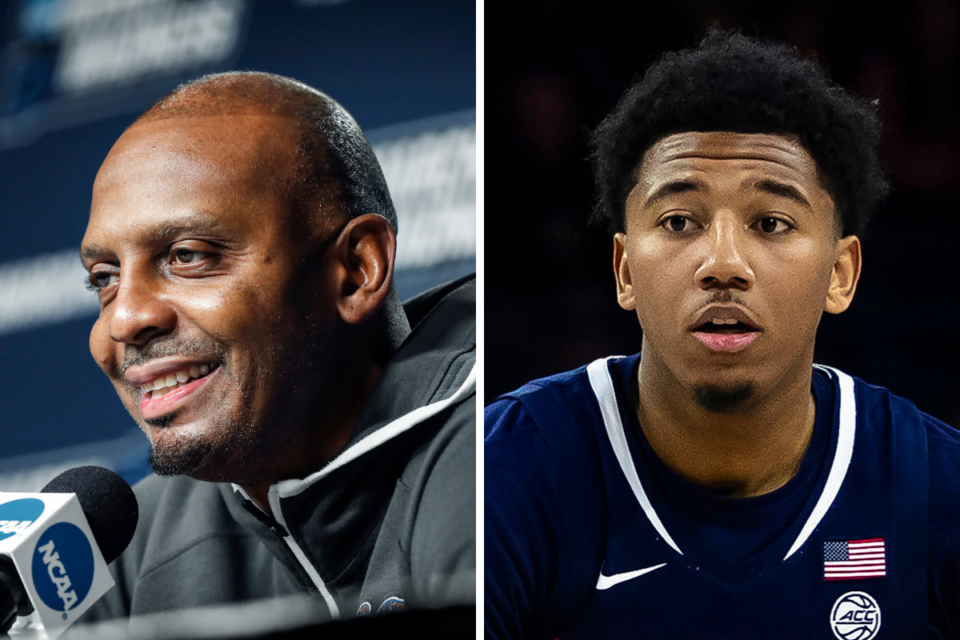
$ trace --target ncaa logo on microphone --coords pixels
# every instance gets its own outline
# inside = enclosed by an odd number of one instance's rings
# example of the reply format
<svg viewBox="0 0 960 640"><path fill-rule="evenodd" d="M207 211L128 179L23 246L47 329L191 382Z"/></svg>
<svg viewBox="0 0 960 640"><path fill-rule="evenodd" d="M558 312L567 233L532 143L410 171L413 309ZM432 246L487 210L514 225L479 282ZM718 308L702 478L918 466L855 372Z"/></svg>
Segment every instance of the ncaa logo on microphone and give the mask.
<svg viewBox="0 0 960 640"><path fill-rule="evenodd" d="M25 498L11 501L0 505L0 541L4 540L23 532L28 528L40 517L44 510L44 502L34 498Z"/></svg>
<svg viewBox="0 0 960 640"><path fill-rule="evenodd" d="M835 636L840 640L869 640L875 637L880 628L881 616L879 605L873 597L863 591L851 591L840 596L833 606L830 618L831 627Z"/></svg>
<svg viewBox="0 0 960 640"><path fill-rule="evenodd" d="M93 582L95 566L93 550L84 532L74 524L67 522L60 522L51 526L39 537L32 561L33 584L41 600L51 609L64 612L64 620L68 611L81 604L88 594Z"/></svg>

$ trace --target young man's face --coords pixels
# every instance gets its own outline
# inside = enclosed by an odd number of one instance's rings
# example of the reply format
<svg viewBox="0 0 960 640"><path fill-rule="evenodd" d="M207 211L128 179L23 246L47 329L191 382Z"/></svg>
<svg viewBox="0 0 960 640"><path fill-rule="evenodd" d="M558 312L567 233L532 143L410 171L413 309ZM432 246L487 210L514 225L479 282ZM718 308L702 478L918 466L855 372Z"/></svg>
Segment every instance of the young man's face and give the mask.
<svg viewBox="0 0 960 640"><path fill-rule="evenodd" d="M707 410L730 410L773 390L792 373L810 369L816 330L823 310L839 314L852 301L860 266L859 241L854 237L838 238L835 202L821 182L815 161L796 139L778 135L719 132L690 132L666 136L647 150L639 166L637 184L627 196L625 211L626 233L616 233L614 263L621 307L635 310L644 332L643 364L691 389Z"/></svg>

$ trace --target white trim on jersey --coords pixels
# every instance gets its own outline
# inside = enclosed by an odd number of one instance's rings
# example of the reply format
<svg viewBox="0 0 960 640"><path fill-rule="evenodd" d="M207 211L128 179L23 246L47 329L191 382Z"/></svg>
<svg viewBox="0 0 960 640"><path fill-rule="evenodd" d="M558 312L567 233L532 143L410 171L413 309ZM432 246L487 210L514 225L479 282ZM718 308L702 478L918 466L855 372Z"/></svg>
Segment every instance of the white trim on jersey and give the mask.
<svg viewBox="0 0 960 640"><path fill-rule="evenodd" d="M615 455L626 478L643 511L654 528L673 549L682 555L683 553L666 530L643 488L627 444L622 422L620 418L617 398L608 366L608 360L623 356L611 356L591 363L587 368L588 378L599 404L606 431ZM783 561L789 559L809 538L835 501L851 463L856 430L856 404L853 378L837 369L820 365L813 366L838 379L840 391L840 410L838 444L824 488L815 506Z"/></svg>
<svg viewBox="0 0 960 640"><path fill-rule="evenodd" d="M840 402L838 442L832 465L824 488L813 510L797 538L783 559L787 561L808 539L832 505L842 485L852 459L856 428L856 403L853 379L848 375L836 369L815 364L819 369L837 377L840 390Z"/></svg>
<svg viewBox="0 0 960 640"><path fill-rule="evenodd" d="M607 358L596 360L587 367L589 382L598 401L605 427L615 455L638 502L652 525L665 541L679 554L684 554L666 530L659 518L642 486L629 450L619 412L617 397L606 361L623 356L612 356Z"/></svg>

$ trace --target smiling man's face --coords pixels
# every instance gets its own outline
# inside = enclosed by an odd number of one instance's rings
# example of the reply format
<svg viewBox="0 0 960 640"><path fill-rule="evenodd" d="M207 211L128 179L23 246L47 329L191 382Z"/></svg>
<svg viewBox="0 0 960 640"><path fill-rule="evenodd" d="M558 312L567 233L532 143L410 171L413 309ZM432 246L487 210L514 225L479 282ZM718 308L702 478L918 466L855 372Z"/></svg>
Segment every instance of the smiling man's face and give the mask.
<svg viewBox="0 0 960 640"><path fill-rule="evenodd" d="M800 143L786 136L719 132L691 132L667 136L647 150L638 169L638 182L627 197L625 211L626 233L616 233L614 263L621 307L635 310L644 332L643 366L691 391L706 409L726 411L775 388L779 382L810 370L817 327L823 311L838 313L846 309L854 294L860 264L859 243L855 237L839 238L834 200L822 183L814 160Z"/></svg>
<svg viewBox="0 0 960 640"><path fill-rule="evenodd" d="M258 481L265 459L275 464L304 425L328 375L323 366L336 316L335 289L325 277L324 252L305 238L303 226L294 222L284 190L294 183L297 163L294 124L281 118L251 114L155 119L133 125L112 148L95 181L90 221L80 250L92 284L97 288L102 310L89 338L92 355L114 385L125 406L151 440L153 465L159 472L242 483ZM343 220L331 214L325 232L333 235Z"/></svg>

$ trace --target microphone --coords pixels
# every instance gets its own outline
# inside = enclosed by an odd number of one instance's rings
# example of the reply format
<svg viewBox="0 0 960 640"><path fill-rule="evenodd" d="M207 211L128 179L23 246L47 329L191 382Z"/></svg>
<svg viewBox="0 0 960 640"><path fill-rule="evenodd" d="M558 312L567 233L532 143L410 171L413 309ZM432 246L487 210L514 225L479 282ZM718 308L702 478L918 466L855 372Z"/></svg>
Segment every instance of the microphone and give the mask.
<svg viewBox="0 0 960 640"><path fill-rule="evenodd" d="M57 476L38 493L0 493L0 634L7 633L18 615L27 615L36 610L50 640L56 638L114 584L106 565L114 560L127 547L135 532L139 514L137 500L130 486L117 474L101 467L86 466L70 469Z"/></svg>

